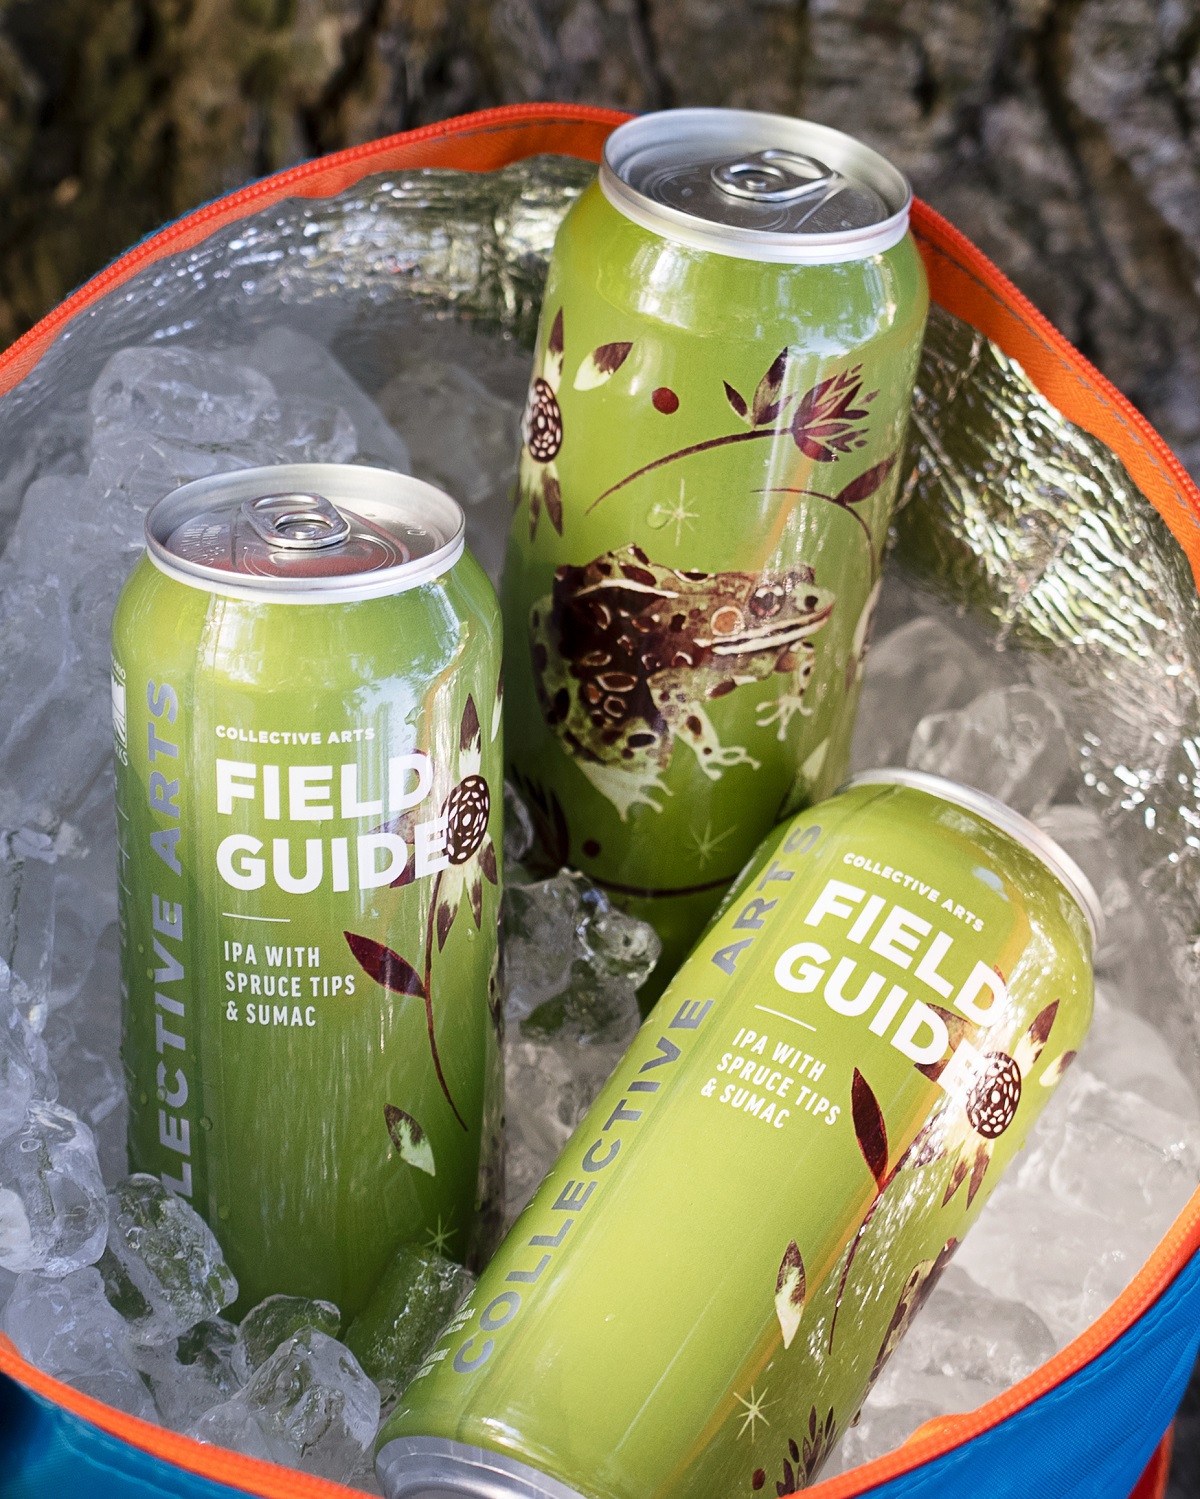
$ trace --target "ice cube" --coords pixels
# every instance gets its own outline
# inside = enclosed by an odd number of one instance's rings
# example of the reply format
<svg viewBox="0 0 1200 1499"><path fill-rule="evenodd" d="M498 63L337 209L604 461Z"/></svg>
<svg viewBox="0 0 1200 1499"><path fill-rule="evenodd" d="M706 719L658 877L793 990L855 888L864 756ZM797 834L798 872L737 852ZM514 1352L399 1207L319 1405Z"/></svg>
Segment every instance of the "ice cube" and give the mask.
<svg viewBox="0 0 1200 1499"><path fill-rule="evenodd" d="M497 586L504 563L512 507L505 503L513 485L520 441L519 423L529 377L528 355L517 345L487 347L476 333L464 327L452 328L443 323L404 330L404 366L376 396L382 411L410 444L414 474L449 490L465 507L468 546Z"/></svg>
<svg viewBox="0 0 1200 1499"><path fill-rule="evenodd" d="M625 1052L627 1042L584 1044L572 1038L537 1040L525 1038L515 1026L505 1038L505 1141L506 1145L505 1218L511 1224L528 1201Z"/></svg>
<svg viewBox="0 0 1200 1499"><path fill-rule="evenodd" d="M1136 1224L1150 1219L1157 1209L1171 1216L1183 1207L1200 1177L1200 1121L1180 1117L1134 1093L1119 1091L1089 1073L1081 1054L1068 1104L1047 1121L1046 1139L1052 1143L1038 1164L1046 1167L1045 1184L1059 1199L1117 1222ZM1033 1173L1023 1164L1019 1178L1024 1184Z"/></svg>
<svg viewBox="0 0 1200 1499"><path fill-rule="evenodd" d="M219 1318L199 1323L174 1344L135 1348L131 1357L151 1391L164 1424L177 1431L188 1431L205 1412L235 1395L242 1383L233 1370L231 1356L237 1331L232 1325Z"/></svg>
<svg viewBox="0 0 1200 1499"><path fill-rule="evenodd" d="M504 857L506 869L524 858L532 848L535 836L532 820L523 800L510 780L504 781Z"/></svg>
<svg viewBox="0 0 1200 1499"><path fill-rule="evenodd" d="M33 997L24 982L10 970L4 960L0 958L0 1034L6 1035L11 1045L32 1069L33 1081L32 1098L51 1102L57 1100L58 1084L49 1060L48 1050L41 1032L45 1024L46 1005Z"/></svg>
<svg viewBox="0 0 1200 1499"><path fill-rule="evenodd" d="M429 1250L406 1245L397 1252L368 1301L351 1324L344 1341L386 1398L403 1391L437 1339L443 1327L469 1293L475 1279L465 1268Z"/></svg>
<svg viewBox="0 0 1200 1499"><path fill-rule="evenodd" d="M289 439L295 455L288 461L355 461L407 473L411 471L410 449L375 404L326 348L314 339L292 328L277 326L262 334L247 350L231 351L230 357L255 368L271 381L284 407L279 430L297 434ZM301 413L334 403L349 427L352 445L343 458L320 456L329 449L313 438L304 441L288 411Z"/></svg>
<svg viewBox="0 0 1200 1499"><path fill-rule="evenodd" d="M6 836L0 835L0 884L4 887L0 898L13 926L5 946L10 955L11 972L25 990L19 1001L23 1015L40 1033L48 1013L55 920L55 864L58 857L54 839L47 833L25 826ZM9 990L15 1001L18 993Z"/></svg>
<svg viewBox="0 0 1200 1499"><path fill-rule="evenodd" d="M312 1327L336 1339L341 1327L341 1312L333 1302L318 1299L277 1294L265 1299L249 1311L241 1321L232 1353L233 1367L240 1381L245 1382L285 1340L307 1327Z"/></svg>
<svg viewBox="0 0 1200 1499"><path fill-rule="evenodd" d="M61 1010L51 1015L45 1035L51 1063L58 1079L60 1101L82 1118L94 1133L123 1104L124 1085L105 1056L91 1050L81 1042L73 1016Z"/></svg>
<svg viewBox="0 0 1200 1499"><path fill-rule="evenodd" d="M854 730L851 767L855 770L902 764L917 723L925 715L963 706L979 694L981 686L990 686L1000 677L996 654L968 641L965 631L956 630L936 618L925 616L910 620L873 644L866 658L865 678Z"/></svg>
<svg viewBox="0 0 1200 1499"><path fill-rule="evenodd" d="M271 461L271 452L261 441L253 440L193 444L186 434L164 435L133 428L97 429L93 437L93 454L87 477L88 492L98 494L97 514L109 517L109 533L104 555L119 570L128 571L142 548L144 515L157 500L181 485L216 474L247 468ZM77 563L68 571L71 579L81 575Z"/></svg>
<svg viewBox="0 0 1200 1499"><path fill-rule="evenodd" d="M64 1382L105 1404L149 1422L159 1423L159 1414L147 1385L136 1369L127 1365L118 1365L111 1368L74 1376Z"/></svg>
<svg viewBox="0 0 1200 1499"><path fill-rule="evenodd" d="M62 605L66 607L72 591L81 578L103 559L121 558L128 569L141 545L141 513L131 510L123 495L110 493L104 475L94 472L89 475L50 476L30 484L4 554L5 562L16 567L35 589L53 579ZM72 635L68 616L62 644ZM59 642L52 637L45 649L50 652Z"/></svg>
<svg viewBox="0 0 1200 1499"><path fill-rule="evenodd" d="M1071 753L1062 716L1054 701L1030 686L1016 685L983 693L962 709L932 714L922 719L914 731L907 755L907 765L974 787L1028 815L1044 808L1067 776L1071 765Z"/></svg>
<svg viewBox="0 0 1200 1499"><path fill-rule="evenodd" d="M819 1472L822 1479L845 1472L900 1447L923 1424L945 1414L938 1404L928 1400L889 1404L871 1399L865 1404L857 1422L844 1433L830 1460Z"/></svg>
<svg viewBox="0 0 1200 1499"><path fill-rule="evenodd" d="M551 879L509 887L505 897L503 927L505 950L506 1014L510 1022L523 1021L524 1034L596 1042L628 1042L640 1022L636 995L657 961L662 946L651 927L616 910L601 891L578 872L563 870Z"/></svg>
<svg viewBox="0 0 1200 1499"><path fill-rule="evenodd" d="M98 1260L103 1252L108 1223L105 1194L91 1132L71 1111L53 1103L35 1101L29 1104L23 1125L0 1146L0 1265L12 1271L38 1271L59 1278Z"/></svg>
<svg viewBox="0 0 1200 1499"><path fill-rule="evenodd" d="M211 1230L188 1203L168 1190L154 1177L137 1173L118 1183L109 1194L110 1229L107 1252L101 1265L110 1298L129 1324L134 1342L151 1346L173 1341L201 1321L210 1319L237 1297L237 1283Z"/></svg>
<svg viewBox="0 0 1200 1499"><path fill-rule="evenodd" d="M544 1001L558 995L568 987L575 955L576 927L582 911L577 886L566 873L550 879L506 888L503 905L503 929L506 1012L510 1021L522 1019Z"/></svg>
<svg viewBox="0 0 1200 1499"><path fill-rule="evenodd" d="M1163 1224L1119 1222L1061 1201L1045 1183L1029 1187L1009 1177L999 1182L985 1211L957 1252L957 1264L996 1296L1025 1304L1047 1325L1060 1347L1102 1313L1133 1277L1170 1223L1171 1214Z"/></svg>
<svg viewBox="0 0 1200 1499"><path fill-rule="evenodd" d="M215 1441L338 1481L346 1481L360 1468L377 1431L380 1408L380 1393L345 1346L310 1326L286 1340L256 1372L243 1390L205 1415L191 1430L200 1440ZM255 1428L263 1438L264 1448L259 1448Z"/></svg>
<svg viewBox="0 0 1200 1499"><path fill-rule="evenodd" d="M614 909L603 893L578 873L564 869L550 879L506 886L503 918L504 966L506 989L506 1215L511 1221L548 1169L640 1026L636 992L651 972L662 949L651 927Z"/></svg>
<svg viewBox="0 0 1200 1499"><path fill-rule="evenodd" d="M96 1269L89 1265L56 1279L29 1272L20 1273L4 1311L3 1328L25 1358L44 1371L55 1376L73 1375L126 1362L126 1331L124 1322L105 1297L102 1278Z"/></svg>
<svg viewBox="0 0 1200 1499"><path fill-rule="evenodd" d="M268 1461L278 1461L275 1449L258 1423L252 1410L236 1396L210 1408L187 1428L187 1434L203 1443L221 1446L246 1456Z"/></svg>
<svg viewBox="0 0 1200 1499"><path fill-rule="evenodd" d="M54 875L54 906L55 910L50 989L47 997L50 1010L61 1009L77 996L96 955L98 946L109 926L116 918L115 904L98 897L89 880L83 877L78 866L61 860ZM116 866L115 848L110 848L109 879Z"/></svg>
<svg viewBox="0 0 1200 1499"><path fill-rule="evenodd" d="M5 1307L2 1328L25 1358L41 1369L109 1405L148 1420L158 1419L152 1396L127 1357L125 1324L106 1299L101 1276L93 1267L85 1267L58 1279L30 1273L21 1273Z"/></svg>
<svg viewBox="0 0 1200 1499"><path fill-rule="evenodd" d="M110 693L111 659L111 627L118 596L138 549L136 539L128 545L114 549L112 553L84 570L71 587L68 602L68 618L72 644L79 657L85 679L102 700Z"/></svg>
<svg viewBox="0 0 1200 1499"><path fill-rule="evenodd" d="M158 344L120 349L109 360L93 386L89 400L94 446L103 443L108 433L160 434L196 445L225 445L253 438L257 428L273 421L277 400L275 388L265 376L214 353Z"/></svg>
<svg viewBox="0 0 1200 1499"><path fill-rule="evenodd" d="M9 1003L6 1013L6 996L0 993L0 1141L4 1141L22 1127L35 1090L35 1069L23 1039L16 1014Z"/></svg>
<svg viewBox="0 0 1200 1499"><path fill-rule="evenodd" d="M1130 1093L1182 1120L1196 1120L1200 1115L1196 1091L1179 1066L1180 1056L1157 1027L1116 1003L1107 985L1097 985L1094 1020L1072 1070L1089 1074L1115 1093Z"/></svg>
<svg viewBox="0 0 1200 1499"><path fill-rule="evenodd" d="M455 362L425 356L395 376L379 394L379 405L409 443L414 474L444 489L467 508L486 505L501 514L505 511L504 501L515 478L521 407L493 393L472 371Z"/></svg>
<svg viewBox="0 0 1200 1499"><path fill-rule="evenodd" d="M942 1275L891 1358L879 1383L882 1392L895 1391L894 1399L907 1398L916 1390L915 1376L938 1377L972 1387L958 1399L951 1392L954 1385L948 1385L938 1397L944 1409L970 1409L979 1402L979 1385L1003 1390L1028 1375L1057 1352L1056 1340L1044 1322L1022 1302L997 1297L975 1282L961 1267L952 1264Z"/></svg>
<svg viewBox="0 0 1200 1499"><path fill-rule="evenodd" d="M1132 888L1123 875L1115 828L1110 834L1094 809L1073 804L1061 804L1048 807L1036 817L1037 824L1053 838L1078 865L1094 887L1103 912L1101 942L1094 959L1096 969L1101 970L1135 949L1145 936L1145 921Z"/></svg>

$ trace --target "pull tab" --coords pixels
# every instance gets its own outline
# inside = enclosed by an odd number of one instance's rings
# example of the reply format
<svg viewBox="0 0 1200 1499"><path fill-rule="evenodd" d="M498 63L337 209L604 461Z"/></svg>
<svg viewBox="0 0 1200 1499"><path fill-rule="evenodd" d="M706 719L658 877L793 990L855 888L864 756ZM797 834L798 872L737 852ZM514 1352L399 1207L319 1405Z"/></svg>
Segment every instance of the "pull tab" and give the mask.
<svg viewBox="0 0 1200 1499"><path fill-rule="evenodd" d="M300 550L318 550L343 543L350 535L350 522L332 503L322 496L312 493L287 493L266 496L244 501L240 510L258 534L270 547Z"/></svg>
<svg viewBox="0 0 1200 1499"><path fill-rule="evenodd" d="M735 161L715 164L710 171L711 180L720 191L740 199L763 203L789 202L813 193L842 185L841 176L814 157L777 149L767 149Z"/></svg>

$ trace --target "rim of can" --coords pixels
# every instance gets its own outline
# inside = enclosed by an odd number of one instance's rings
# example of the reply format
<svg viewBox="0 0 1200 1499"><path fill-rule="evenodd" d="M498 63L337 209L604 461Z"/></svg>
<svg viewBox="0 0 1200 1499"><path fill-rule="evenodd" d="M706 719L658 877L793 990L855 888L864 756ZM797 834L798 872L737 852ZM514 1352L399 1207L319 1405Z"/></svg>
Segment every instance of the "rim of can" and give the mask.
<svg viewBox="0 0 1200 1499"><path fill-rule="evenodd" d="M986 821L1027 848L1059 879L1081 910L1089 927L1094 952L1098 949L1104 925L1103 911L1096 890L1085 873L1056 840L1030 820L996 798L976 789L935 774L902 768L881 768L856 773L845 782L842 789L863 785L895 785L916 789L976 813Z"/></svg>
<svg viewBox="0 0 1200 1499"><path fill-rule="evenodd" d="M580 1492L506 1454L444 1438L432 1437L398 1437L387 1442L376 1455L376 1473L387 1499L446 1499L460 1494L475 1499L585 1499Z"/></svg>
<svg viewBox="0 0 1200 1499"><path fill-rule="evenodd" d="M144 527L147 552L153 564L165 574L192 587L245 600L318 604L353 601L398 594L434 580L453 567L465 550L465 516L457 501L435 486L396 471L354 464L287 464L228 471L189 482L159 499L147 514ZM433 529L439 541L430 551L389 567L368 571L296 579L233 572L174 554L166 543L183 522L224 503L234 514L250 501L291 496L319 496L363 519L355 502L376 512L392 512L396 519Z"/></svg>
<svg viewBox="0 0 1200 1499"><path fill-rule="evenodd" d="M695 248L739 259L801 265L823 265L865 259L891 249L907 235L913 192L906 176L880 153L839 129L795 117L756 111L713 108L687 108L643 114L618 127L605 140L599 170L599 187L612 206L641 227ZM893 211L889 217L861 228L813 234L761 230L722 225L650 199L621 176L634 152L691 132L699 147L734 149L737 154L766 150L792 151L799 155L817 155L836 170L853 169L853 179L873 189Z"/></svg>

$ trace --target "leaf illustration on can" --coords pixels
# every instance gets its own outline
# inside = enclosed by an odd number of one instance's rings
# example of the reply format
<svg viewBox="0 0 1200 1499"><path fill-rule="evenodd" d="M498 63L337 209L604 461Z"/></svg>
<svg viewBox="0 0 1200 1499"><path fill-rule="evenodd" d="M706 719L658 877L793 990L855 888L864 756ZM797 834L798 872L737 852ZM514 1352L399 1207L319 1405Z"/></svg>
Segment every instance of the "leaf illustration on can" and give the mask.
<svg viewBox="0 0 1200 1499"><path fill-rule="evenodd" d="M908 1156L906 1151L889 1173L887 1164L889 1151L885 1121L876 1096L863 1075L855 1067L851 1086L851 1114L858 1146L875 1182L876 1194L861 1223L850 1246L839 1283L831 1321L828 1347L832 1350L838 1318L850 1271L869 1225L883 1198L883 1194Z"/></svg>
<svg viewBox="0 0 1200 1499"><path fill-rule="evenodd" d="M425 989L417 970L401 956L388 947L367 936L345 931L344 935L356 960L368 976L390 992L425 998Z"/></svg>
<svg viewBox="0 0 1200 1499"><path fill-rule="evenodd" d="M432 1004L427 985L409 962L390 948L369 937L346 930L344 935L352 953L365 973L382 987L394 993L421 998L424 1003L428 1036L431 1054L440 1087L461 1126L468 1128L452 1098L443 1071L437 1047Z"/></svg>
<svg viewBox="0 0 1200 1499"><path fill-rule="evenodd" d="M1046 1068L1040 1079L1042 1086L1053 1087L1057 1085L1077 1055L1076 1051L1072 1050L1065 1051Z"/></svg>
<svg viewBox="0 0 1200 1499"><path fill-rule="evenodd" d="M915 1064L916 1070L931 1081L937 1082L945 1071L949 1061L962 1041L973 1034L976 1027L961 1015L930 1002L929 1007L946 1027L950 1045L946 1055L934 1062Z"/></svg>
<svg viewBox="0 0 1200 1499"><path fill-rule="evenodd" d="M1025 1071L1037 1061L1050 1035L1060 1003L1055 1001L1043 1009L1035 1018L1028 1031L1029 1054Z"/></svg>
<svg viewBox="0 0 1200 1499"><path fill-rule="evenodd" d="M384 1106L384 1115L388 1133L400 1157L410 1165L432 1176L436 1175L435 1163L431 1145L427 1135L414 1117L394 1105L388 1104Z"/></svg>
<svg viewBox="0 0 1200 1499"><path fill-rule="evenodd" d="M624 363L632 348L632 342L615 341L598 346L581 362L573 383L574 389L582 391L595 388L607 382Z"/></svg>
<svg viewBox="0 0 1200 1499"><path fill-rule="evenodd" d="M750 419L749 409L745 400L735 388L727 381L723 381L724 390L730 405L738 417L745 422L749 423Z"/></svg>
<svg viewBox="0 0 1200 1499"><path fill-rule="evenodd" d="M796 1241L792 1239L785 1250L778 1272L775 1293L775 1310L780 1324L785 1349L789 1348L799 1327L806 1299L806 1276L802 1257Z"/></svg>
<svg viewBox="0 0 1200 1499"><path fill-rule="evenodd" d="M851 480L833 498L833 503L843 507L860 503L875 494L895 465L898 455L894 453Z"/></svg>
<svg viewBox="0 0 1200 1499"><path fill-rule="evenodd" d="M857 1142L864 1159L881 1191L887 1177L888 1145L885 1121L875 1094L859 1070L854 1068L851 1095L851 1109Z"/></svg>
<svg viewBox="0 0 1200 1499"><path fill-rule="evenodd" d="M752 411L752 422L755 427L775 421L780 413L781 394L788 361L788 350L786 346L774 360L760 381L754 395Z"/></svg>

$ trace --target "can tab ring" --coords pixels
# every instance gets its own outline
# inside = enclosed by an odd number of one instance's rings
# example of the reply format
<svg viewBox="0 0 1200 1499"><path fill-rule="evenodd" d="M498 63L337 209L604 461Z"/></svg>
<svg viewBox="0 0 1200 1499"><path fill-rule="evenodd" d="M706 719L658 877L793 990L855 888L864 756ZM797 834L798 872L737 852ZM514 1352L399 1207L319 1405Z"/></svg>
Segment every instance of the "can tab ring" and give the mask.
<svg viewBox="0 0 1200 1499"><path fill-rule="evenodd" d="M303 550L322 549L343 543L349 537L351 528L348 520L327 498L315 493L284 493L244 500L240 509L258 535L272 548Z"/></svg>
<svg viewBox="0 0 1200 1499"><path fill-rule="evenodd" d="M740 159L715 164L710 171L711 180L719 190L731 196L755 202L768 203L789 202L816 192L844 186L844 179L818 159L804 154L769 148Z"/></svg>

